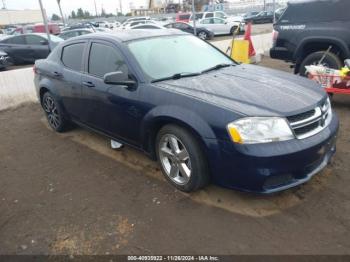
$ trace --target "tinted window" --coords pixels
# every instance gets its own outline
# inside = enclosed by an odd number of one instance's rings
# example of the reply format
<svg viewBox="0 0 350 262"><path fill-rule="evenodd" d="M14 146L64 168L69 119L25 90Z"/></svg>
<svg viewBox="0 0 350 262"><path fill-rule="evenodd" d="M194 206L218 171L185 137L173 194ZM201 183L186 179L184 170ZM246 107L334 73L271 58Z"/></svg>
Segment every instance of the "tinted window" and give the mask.
<svg viewBox="0 0 350 262"><path fill-rule="evenodd" d="M45 41L46 40L38 36L32 35L27 35L26 38L26 43L29 45L41 45L41 41Z"/></svg>
<svg viewBox="0 0 350 262"><path fill-rule="evenodd" d="M214 14L212 13L207 13L206 16L206 18L209 18L214 16Z"/></svg>
<svg viewBox="0 0 350 262"><path fill-rule="evenodd" d="M226 22L224 20L217 18L215 18L213 19L215 24L223 24Z"/></svg>
<svg viewBox="0 0 350 262"><path fill-rule="evenodd" d="M62 61L65 66L76 71L81 71L81 67L83 54L85 43L79 43L70 45L64 47L62 53Z"/></svg>
<svg viewBox="0 0 350 262"><path fill-rule="evenodd" d="M128 71L127 66L124 61L121 55L113 48L109 46L103 44L97 43L93 43L90 50L89 65L88 71L92 75L99 77L103 77L107 73L113 72L120 71L128 75Z"/></svg>
<svg viewBox="0 0 350 262"><path fill-rule="evenodd" d="M189 28L189 25L182 23L176 23L174 26L174 28L181 29L185 29Z"/></svg>
<svg viewBox="0 0 350 262"><path fill-rule="evenodd" d="M215 21L211 18L207 19L204 19L200 22L203 24L213 24L214 22Z"/></svg>
<svg viewBox="0 0 350 262"><path fill-rule="evenodd" d="M25 44L24 36L14 36L16 37L12 37L3 41L6 43L13 44Z"/></svg>
<svg viewBox="0 0 350 262"><path fill-rule="evenodd" d="M179 15L179 17L181 20L185 20L190 18L190 15L188 14L186 15Z"/></svg>
<svg viewBox="0 0 350 262"><path fill-rule="evenodd" d="M279 22L284 23L298 23L317 22L322 21L326 22L337 21L348 21L350 20L349 16L350 2L349 0L339 0L337 1L317 1L310 3L307 2L303 3L297 3L288 5L288 7L281 17Z"/></svg>

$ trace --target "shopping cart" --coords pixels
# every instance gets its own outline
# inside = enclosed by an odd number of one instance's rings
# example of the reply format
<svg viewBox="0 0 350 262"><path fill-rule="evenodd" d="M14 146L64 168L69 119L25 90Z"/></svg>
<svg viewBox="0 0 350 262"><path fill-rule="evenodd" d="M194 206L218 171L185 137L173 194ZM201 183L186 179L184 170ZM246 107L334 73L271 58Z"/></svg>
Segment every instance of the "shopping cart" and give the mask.
<svg viewBox="0 0 350 262"><path fill-rule="evenodd" d="M350 74L344 75L340 73L342 71L323 67L321 66L307 66L308 78L317 82L325 89L328 94L345 94L350 95ZM350 61L346 59L346 66L350 67L349 63Z"/></svg>

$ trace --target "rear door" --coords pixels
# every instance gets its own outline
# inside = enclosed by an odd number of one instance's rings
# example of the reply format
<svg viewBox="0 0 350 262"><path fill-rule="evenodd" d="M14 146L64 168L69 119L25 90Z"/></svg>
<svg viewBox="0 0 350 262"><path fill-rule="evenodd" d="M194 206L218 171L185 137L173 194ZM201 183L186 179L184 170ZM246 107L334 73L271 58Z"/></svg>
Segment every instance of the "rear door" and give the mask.
<svg viewBox="0 0 350 262"><path fill-rule="evenodd" d="M62 67L57 68L57 72L53 72L54 76L59 79L60 86L59 87L60 95L65 108L72 117L80 121L82 115L84 111L82 100L82 89L81 82L83 74L83 58L86 52L87 41L82 41L78 42L72 43L62 47L61 60Z"/></svg>
<svg viewBox="0 0 350 262"><path fill-rule="evenodd" d="M218 18L213 18L215 28L219 35L220 34L226 34L230 33L230 30L229 26L225 21L225 20Z"/></svg>
<svg viewBox="0 0 350 262"><path fill-rule="evenodd" d="M25 38L26 43L27 47L27 50L30 62L33 62L38 59L45 59L48 55L50 52L48 45L48 41L44 38L40 36L34 35L26 35Z"/></svg>
<svg viewBox="0 0 350 262"><path fill-rule="evenodd" d="M9 38L2 41L1 40L0 46L1 50L5 51L12 59L14 59L15 63L20 64L24 62L28 62L29 56L24 36L22 35L17 35L19 36L14 36Z"/></svg>

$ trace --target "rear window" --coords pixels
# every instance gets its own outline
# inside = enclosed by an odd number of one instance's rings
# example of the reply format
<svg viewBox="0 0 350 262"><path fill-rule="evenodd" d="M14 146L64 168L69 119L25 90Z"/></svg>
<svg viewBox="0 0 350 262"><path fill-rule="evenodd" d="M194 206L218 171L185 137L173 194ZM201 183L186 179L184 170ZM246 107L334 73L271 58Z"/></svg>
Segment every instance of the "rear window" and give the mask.
<svg viewBox="0 0 350 262"><path fill-rule="evenodd" d="M296 23L319 22L344 21L344 20L349 21L350 19L349 13L350 7L350 0L339 0L337 1L314 1L310 2L293 4L289 4L286 10L279 19L279 23Z"/></svg>
<svg viewBox="0 0 350 262"><path fill-rule="evenodd" d="M190 18L190 15L189 14L185 14L183 15L179 15L179 17L181 20L185 20Z"/></svg>
<svg viewBox="0 0 350 262"><path fill-rule="evenodd" d="M78 43L76 44L72 44L64 47L62 51L62 58L61 58L64 65L69 68L76 71L81 71L82 64L82 60L85 43Z"/></svg>

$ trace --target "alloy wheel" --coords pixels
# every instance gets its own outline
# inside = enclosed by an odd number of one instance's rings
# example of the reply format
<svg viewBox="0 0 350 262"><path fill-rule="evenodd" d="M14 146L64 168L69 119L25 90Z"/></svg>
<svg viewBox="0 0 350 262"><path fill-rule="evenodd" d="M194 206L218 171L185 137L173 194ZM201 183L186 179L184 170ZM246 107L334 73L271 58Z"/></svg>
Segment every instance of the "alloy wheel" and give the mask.
<svg viewBox="0 0 350 262"><path fill-rule="evenodd" d="M204 32L200 32L198 35L199 38L203 40L206 40L207 38L207 34Z"/></svg>
<svg viewBox="0 0 350 262"><path fill-rule="evenodd" d="M168 177L175 183L179 185L184 185L188 183L191 177L191 163L189 154L187 150L184 145L179 138L172 134L166 134L160 139L159 148L159 156L162 167Z"/></svg>
<svg viewBox="0 0 350 262"><path fill-rule="evenodd" d="M61 121L55 102L51 96L46 96L43 102L43 106L44 110L45 111L50 125L55 129L56 129L60 126L61 122Z"/></svg>

